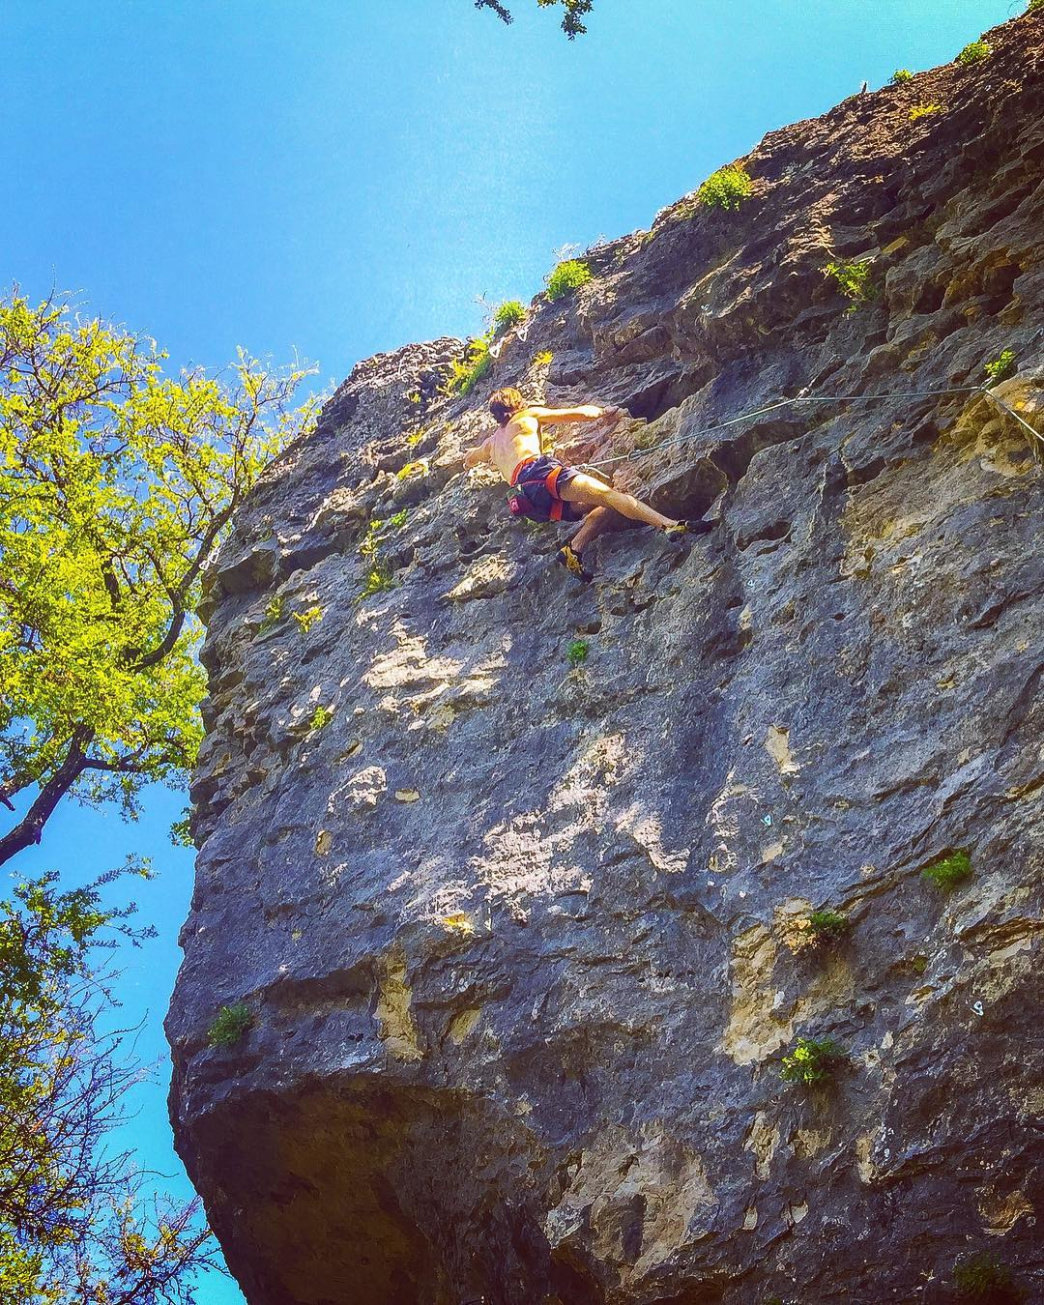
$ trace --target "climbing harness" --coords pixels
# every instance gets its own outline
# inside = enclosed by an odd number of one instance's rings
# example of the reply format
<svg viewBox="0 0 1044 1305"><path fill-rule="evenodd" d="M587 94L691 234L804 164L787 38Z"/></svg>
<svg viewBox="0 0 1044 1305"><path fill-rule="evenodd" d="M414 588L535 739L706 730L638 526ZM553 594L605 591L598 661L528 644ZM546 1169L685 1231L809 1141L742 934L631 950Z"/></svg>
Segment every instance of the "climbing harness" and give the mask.
<svg viewBox="0 0 1044 1305"><path fill-rule="evenodd" d="M692 442L705 436L754 419L795 404L881 401L900 398L940 398L965 394L982 394L1019 423L1037 441L1044 445L1044 437L986 386L968 386L931 391L919 391L845 395L802 395L780 399L770 404L694 432L672 438L647 449L641 449L581 464L584 468L596 468L653 454L659 454L663 449L679 444Z"/></svg>
<svg viewBox="0 0 1044 1305"><path fill-rule="evenodd" d="M566 484L578 474L575 468L569 467L553 457L525 457L515 468L511 478L512 493L509 497L509 508L513 515L527 517L539 522L578 521L583 515L583 511L575 503L562 499L559 484Z"/></svg>

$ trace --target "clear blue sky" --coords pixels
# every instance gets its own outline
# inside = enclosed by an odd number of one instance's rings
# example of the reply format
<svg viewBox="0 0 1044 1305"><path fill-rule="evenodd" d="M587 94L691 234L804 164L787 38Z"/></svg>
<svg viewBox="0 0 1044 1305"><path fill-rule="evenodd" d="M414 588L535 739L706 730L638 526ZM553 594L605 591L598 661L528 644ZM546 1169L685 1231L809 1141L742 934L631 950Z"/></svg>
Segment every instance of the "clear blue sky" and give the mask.
<svg viewBox="0 0 1044 1305"><path fill-rule="evenodd" d="M0 119L4 126L4 165L0 173L0 288L16 283L32 296L70 289L94 312L156 337L175 362L222 366L240 345L283 361L295 348L336 382L360 357L410 341L480 330L486 300L533 296L560 248L649 225L656 212L779 125L820 113L868 81L877 87L899 66L920 69L947 60L982 30L1025 8L1008 0L596 0L588 36L570 44L536 0L514 0L514 26L458 0L0 0ZM124 826L114 814L63 811L19 871L59 866L71 882L135 852L153 855L160 878L135 894L161 937L126 959L122 992L128 1021L149 1013L139 1050L160 1062L157 1086L142 1092L141 1111L125 1132L150 1165L175 1173L165 1116L166 1056L160 1025L178 961L176 936L191 890L191 857L170 847L164 833L185 799L159 794L138 826ZM204 1305L241 1301L233 1286L215 1280L200 1293Z"/></svg>

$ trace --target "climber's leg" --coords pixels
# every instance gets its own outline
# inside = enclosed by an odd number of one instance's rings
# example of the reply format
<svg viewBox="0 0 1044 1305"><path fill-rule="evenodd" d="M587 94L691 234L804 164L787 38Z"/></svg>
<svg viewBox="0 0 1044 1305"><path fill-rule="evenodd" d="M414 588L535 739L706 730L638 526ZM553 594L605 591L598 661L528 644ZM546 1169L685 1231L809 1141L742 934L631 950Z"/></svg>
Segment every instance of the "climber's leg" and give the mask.
<svg viewBox="0 0 1044 1305"><path fill-rule="evenodd" d="M570 541L570 545L578 554L600 535L628 526L629 522L613 509L605 506L594 508L585 515L582 525Z"/></svg>
<svg viewBox="0 0 1044 1305"><path fill-rule="evenodd" d="M567 481L563 478L559 488L560 497L567 502L575 502L591 508L609 508L629 519L674 532L680 526L683 531L685 525L659 513L633 496L618 491L583 473L575 473Z"/></svg>

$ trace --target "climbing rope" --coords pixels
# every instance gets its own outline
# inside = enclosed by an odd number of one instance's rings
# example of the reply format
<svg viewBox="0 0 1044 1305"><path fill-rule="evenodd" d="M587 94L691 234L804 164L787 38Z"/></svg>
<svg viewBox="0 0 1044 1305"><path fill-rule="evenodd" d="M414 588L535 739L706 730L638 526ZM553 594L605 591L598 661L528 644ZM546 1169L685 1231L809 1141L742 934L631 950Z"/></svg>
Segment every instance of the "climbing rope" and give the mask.
<svg viewBox="0 0 1044 1305"><path fill-rule="evenodd" d="M863 402L902 398L939 398L964 394L983 394L1026 429L1033 438L1044 445L1044 437L1002 400L996 397L987 386L969 386L939 390L827 396L801 395L782 399L708 427L664 441L648 449L639 449L579 465L595 468L660 453L663 449L679 444L691 442L735 425L744 423L794 404L813 403Z"/></svg>
<svg viewBox="0 0 1044 1305"><path fill-rule="evenodd" d="M992 393L985 385L981 391L1003 411L1011 417L1031 435L1034 439L1044 446L1044 436L1033 427L1021 416L1005 402ZM1033 444L1035 456L1039 458L1039 453Z"/></svg>

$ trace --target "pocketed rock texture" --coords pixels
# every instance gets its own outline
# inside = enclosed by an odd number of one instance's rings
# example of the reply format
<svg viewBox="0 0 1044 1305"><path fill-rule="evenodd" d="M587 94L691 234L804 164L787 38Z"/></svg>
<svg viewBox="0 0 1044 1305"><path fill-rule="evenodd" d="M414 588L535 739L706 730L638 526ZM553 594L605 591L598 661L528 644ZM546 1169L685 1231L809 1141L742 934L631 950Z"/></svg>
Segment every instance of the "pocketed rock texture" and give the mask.
<svg viewBox="0 0 1044 1305"><path fill-rule="evenodd" d="M1030 433L976 387L986 363L1011 349L1017 368L994 394L1044 433L1044 13L992 31L987 60L934 70L767 137L745 160L754 194L735 212L677 203L642 232L591 251L592 282L562 302L537 301L472 394L447 400L438 391L463 342L445 339L360 363L326 408L317 431L278 459L243 507L209 582L207 741L194 780L197 881L168 1028L176 1062L171 1104L179 1147L250 1305L749 1305L962 1300L955 1264L980 1251L1032 1301L1044 1301L1044 1047L1041 988L1044 755L1044 482ZM606 469L670 513L718 521L712 533L679 545L645 528L611 535L591 550L597 579L586 588L552 563L560 531L514 520L491 470L463 473L459 454L489 431L489 389L509 383L550 404L593 402L626 408L625 420L564 430L572 461L637 454ZM802 1037L834 1040L845 1052L832 1079L806 1089L780 1078L781 1057ZM875 296L849 307L826 264L868 258ZM241 1003L255 1022L231 1048L207 1043L220 1007ZM843 911L852 927L834 946L809 946L812 909ZM947 892L921 873L954 851L970 857L971 875ZM786 406L721 424L798 395L883 397Z"/></svg>

